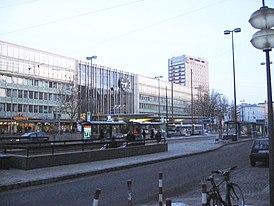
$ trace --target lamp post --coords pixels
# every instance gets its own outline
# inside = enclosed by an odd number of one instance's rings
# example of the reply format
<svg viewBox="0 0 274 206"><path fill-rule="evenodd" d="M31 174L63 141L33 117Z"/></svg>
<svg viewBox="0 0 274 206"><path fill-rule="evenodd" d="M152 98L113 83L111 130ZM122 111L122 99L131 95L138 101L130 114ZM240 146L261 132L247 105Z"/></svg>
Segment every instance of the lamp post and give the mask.
<svg viewBox="0 0 274 206"><path fill-rule="evenodd" d="M232 53L233 69L233 74L234 90L234 122L235 128L236 140L238 140L238 134L237 121L237 117L236 100L236 85L235 70L235 66L234 49L234 32L236 33L241 32L241 28L236 28L233 30L225 30L224 33L226 35L231 34L232 38Z"/></svg>
<svg viewBox="0 0 274 206"><path fill-rule="evenodd" d="M271 80L270 63L270 59L269 54L274 46L274 29L270 29L274 26L274 8L268 8L265 4L264 0L262 2L263 6L252 14L249 20L250 25L259 30L252 36L251 43L255 48L260 49L264 51L266 55L266 67L267 89L267 95L268 117L268 125L269 147L269 171L270 201L270 205L274 205L274 147L274 142L273 137L274 139L273 114L272 91Z"/></svg>
<svg viewBox="0 0 274 206"><path fill-rule="evenodd" d="M241 104L242 109L241 107L242 113L241 121L244 121L244 112L243 107L245 100L240 100Z"/></svg>
<svg viewBox="0 0 274 206"><path fill-rule="evenodd" d="M90 96L89 92L90 88L89 85L91 82L91 80L89 84L89 80L88 83L87 88L86 92L87 90L87 102L86 109L87 115L87 119L90 119L90 115L91 116L93 115L89 112L91 112L91 107L89 105ZM92 61L93 59L97 59L97 56L93 55L95 56L87 57L86 56L86 60L90 60L91 64L90 65L90 69L92 72ZM91 73L90 75L90 79L92 79ZM88 81L89 79L89 75L88 76ZM87 73L89 74L89 72Z"/></svg>
<svg viewBox="0 0 274 206"><path fill-rule="evenodd" d="M160 79L164 77L162 76L156 76L153 78L158 80L158 116L160 122Z"/></svg>

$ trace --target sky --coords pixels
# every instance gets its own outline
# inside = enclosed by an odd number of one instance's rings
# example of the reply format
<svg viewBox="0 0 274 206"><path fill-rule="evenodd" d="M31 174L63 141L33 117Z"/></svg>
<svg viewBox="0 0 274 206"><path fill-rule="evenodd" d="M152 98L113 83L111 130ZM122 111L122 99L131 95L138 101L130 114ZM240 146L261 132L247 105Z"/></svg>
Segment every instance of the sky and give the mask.
<svg viewBox="0 0 274 206"><path fill-rule="evenodd" d="M235 69L237 104L243 101L252 104L264 102L267 98L266 81L266 68L259 63L265 62L265 53L253 47L250 42L252 36L257 30L252 27L248 21L252 13L259 9L262 5L262 0L137 0L0 0L0 40L74 58L85 61L87 56L97 55L97 59L93 63L111 68L152 77L159 76L164 76L164 80L168 80L168 58L185 54L198 58L203 58L209 62L209 80L210 90L214 89L232 102L234 93L233 85L232 40L231 35L224 35L224 30L232 30L236 28L241 28L241 33L234 33ZM274 0L265 0L265 4L269 7L274 8ZM270 52L270 60L274 61L274 52ZM272 72L272 83L274 77Z"/></svg>

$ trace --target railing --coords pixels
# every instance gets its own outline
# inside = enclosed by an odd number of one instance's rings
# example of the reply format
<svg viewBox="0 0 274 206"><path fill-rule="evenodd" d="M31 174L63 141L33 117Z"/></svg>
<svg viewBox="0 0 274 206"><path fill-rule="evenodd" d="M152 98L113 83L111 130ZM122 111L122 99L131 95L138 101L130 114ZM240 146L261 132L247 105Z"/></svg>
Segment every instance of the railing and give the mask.
<svg viewBox="0 0 274 206"><path fill-rule="evenodd" d="M48 141L18 142L0 142L0 151L11 154L28 156L50 154L55 155L53 154L61 153L81 151L94 150L114 148L145 145L146 144L152 144L158 141L154 139L150 139L142 140L144 139L129 141L123 139L107 140L103 141L97 140L82 140L70 140ZM166 138L161 138L161 141L166 141Z"/></svg>

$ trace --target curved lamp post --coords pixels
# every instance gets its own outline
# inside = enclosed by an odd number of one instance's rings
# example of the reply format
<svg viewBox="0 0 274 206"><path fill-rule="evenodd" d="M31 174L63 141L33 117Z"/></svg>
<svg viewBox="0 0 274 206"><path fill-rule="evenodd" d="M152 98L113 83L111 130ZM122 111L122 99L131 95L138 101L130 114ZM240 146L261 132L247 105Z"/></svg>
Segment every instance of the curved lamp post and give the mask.
<svg viewBox="0 0 274 206"><path fill-rule="evenodd" d="M270 201L270 205L274 205L274 147L274 142L273 137L274 139L273 114L272 91L271 83L270 62L269 52L271 51L274 46L274 30L270 28L274 27L274 8L268 8L265 4L263 0L263 7L253 13L250 18L249 22L253 28L260 29L252 36L251 43L255 48L260 49L264 51L266 55L266 65L267 87L267 93L268 115L268 132L270 148L269 149L269 171Z"/></svg>
<svg viewBox="0 0 274 206"><path fill-rule="evenodd" d="M236 140L238 140L238 133L237 120L237 116L236 99L236 87L235 66L234 49L234 32L236 33L241 32L241 28L236 28L233 30L225 30L224 33L226 35L231 34L232 36L232 51L233 67L233 74L234 90L234 122L235 128Z"/></svg>

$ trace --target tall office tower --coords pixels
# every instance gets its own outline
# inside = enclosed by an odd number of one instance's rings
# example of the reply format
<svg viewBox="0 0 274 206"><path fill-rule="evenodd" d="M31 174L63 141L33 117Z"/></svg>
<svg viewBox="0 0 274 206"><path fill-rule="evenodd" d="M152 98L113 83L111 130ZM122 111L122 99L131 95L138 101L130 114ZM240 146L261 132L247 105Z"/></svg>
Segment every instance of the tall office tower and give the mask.
<svg viewBox="0 0 274 206"><path fill-rule="evenodd" d="M171 82L185 86L190 88L192 84L193 89L194 88L199 88L199 87L204 89L207 90L209 89L209 74L208 63L206 60L185 55L174 57L168 59L168 80Z"/></svg>

